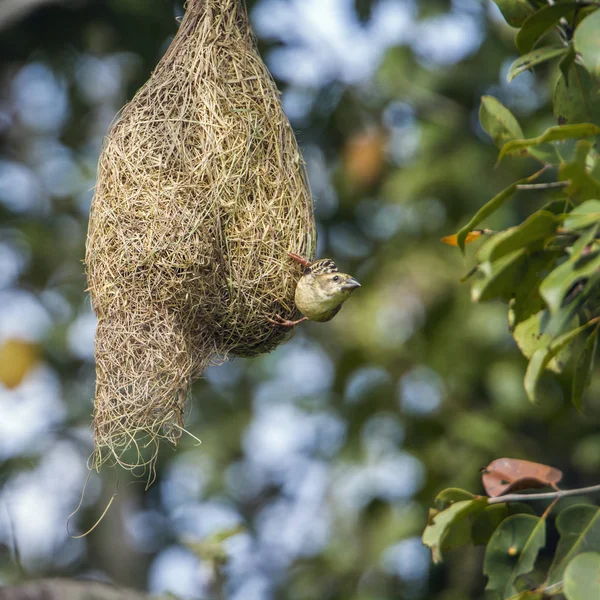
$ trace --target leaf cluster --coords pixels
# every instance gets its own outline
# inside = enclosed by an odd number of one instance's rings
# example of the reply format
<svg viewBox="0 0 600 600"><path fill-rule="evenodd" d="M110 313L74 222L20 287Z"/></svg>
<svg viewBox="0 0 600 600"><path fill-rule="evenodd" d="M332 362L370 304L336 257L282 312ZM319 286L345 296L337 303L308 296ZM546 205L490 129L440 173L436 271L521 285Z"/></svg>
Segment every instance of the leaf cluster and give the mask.
<svg viewBox="0 0 600 600"><path fill-rule="evenodd" d="M555 534L547 537L548 518L561 495L571 495L571 491L561 493L556 484L562 475L558 470L546 465L513 459L497 459L483 470L482 481L489 496L476 496L464 490L453 488L442 491L436 498L436 508L430 510L429 521L423 535L423 543L431 549L434 562L442 562L443 553L468 545L485 545L483 571L488 580L486 588L490 598L518 600L538 600L562 594L568 600L593 600L600 597L600 508L589 504L570 504L559 512L554 522ZM539 517L525 501L529 499L527 494L503 496L507 491L550 486L556 491L545 495L556 498ZM558 533L558 538L551 563L542 558L540 554Z"/></svg>
<svg viewBox="0 0 600 600"><path fill-rule="evenodd" d="M496 2L509 24L519 28L514 41L522 55L509 68L508 81L541 63L559 59L552 108L559 124L527 138L517 119L507 107L491 96L482 97L479 116L481 125L499 148L498 162L508 157L539 163L531 175L514 182L488 201L452 239L464 250L465 244L483 235L485 239L476 254L477 266L472 272L472 298L478 302L499 299L508 303L510 329L518 346L529 361L524 387L531 401L539 402L543 393L540 379L546 368L559 373L572 368L572 401L580 410L594 363L600 317L600 165L597 142L600 131L600 11L597 4L584 2L537 3L524 0L505 0ZM521 223L501 231L477 230L478 226L512 198L533 194L539 201L538 208Z"/></svg>
<svg viewBox="0 0 600 600"><path fill-rule="evenodd" d="M493 96L482 97L479 121L499 149L498 160L529 160L531 174L514 182L485 203L457 233L442 240L465 249L465 244L484 239L476 252L476 266L470 273L473 301L501 300L507 303L510 331L523 354L529 361L523 385L530 400L537 404L543 397L542 375L545 371L572 372L572 402L581 411L594 364L600 320L600 163L597 147L600 125L600 4L591 2L542 2L523 0L494 0L509 24L518 29L514 40L521 55L508 70L508 82L524 72L549 61L556 66L552 102L557 124L527 137L514 114ZM547 537L549 516L562 496L600 490L600 486L565 493L557 487L563 473L549 466L512 459L498 459L483 470L482 481L488 496L476 496L459 489L446 490L438 495L422 540L431 549L434 562L440 562L444 552L468 545L485 545L483 568L490 598L533 600L558 596L573 600L593 600L600 597L600 508L589 504L565 505L554 520L555 534ZM512 198L532 196L538 207L521 222L503 230L477 229ZM551 503L539 517L524 500L551 499ZM517 490L549 486L555 491L540 495L514 494ZM548 539L559 539L554 548Z"/></svg>

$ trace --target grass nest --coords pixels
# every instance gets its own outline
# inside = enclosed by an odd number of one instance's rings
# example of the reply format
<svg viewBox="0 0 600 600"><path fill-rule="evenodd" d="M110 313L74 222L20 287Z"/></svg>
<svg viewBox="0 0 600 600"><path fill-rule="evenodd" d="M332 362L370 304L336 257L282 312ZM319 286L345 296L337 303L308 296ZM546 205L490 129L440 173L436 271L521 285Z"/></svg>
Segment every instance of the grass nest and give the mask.
<svg viewBox="0 0 600 600"><path fill-rule="evenodd" d="M178 31L152 76L123 110L108 134L99 161L98 178L90 216L86 255L89 290L98 320L95 351L97 372L94 416L95 468L109 460L133 469L155 459L161 438L176 444L184 429L183 416L192 381L209 365L234 356L249 357L273 350L288 333L267 320L278 314L290 319L297 316L293 294L302 269L287 257L288 250L313 258L316 237L312 201L302 158L273 81L257 50L242 0L190 0Z"/></svg>

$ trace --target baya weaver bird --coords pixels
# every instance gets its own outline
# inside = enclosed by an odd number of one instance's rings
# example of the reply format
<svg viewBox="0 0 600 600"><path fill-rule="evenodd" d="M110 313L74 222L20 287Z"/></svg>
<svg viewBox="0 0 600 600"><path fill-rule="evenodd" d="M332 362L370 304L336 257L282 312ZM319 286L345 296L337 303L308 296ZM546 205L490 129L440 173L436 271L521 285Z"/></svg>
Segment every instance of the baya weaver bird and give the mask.
<svg viewBox="0 0 600 600"><path fill-rule="evenodd" d="M359 282L348 274L340 273L334 261L330 259L322 259L312 262L294 253L288 253L291 258L301 264L304 268L303 274L297 284L295 294L295 303L297 308L305 316L292 322L276 314L276 319L269 319L273 324L288 327L292 327L306 320L325 322L331 320L339 311L344 303L355 289L361 287Z"/></svg>

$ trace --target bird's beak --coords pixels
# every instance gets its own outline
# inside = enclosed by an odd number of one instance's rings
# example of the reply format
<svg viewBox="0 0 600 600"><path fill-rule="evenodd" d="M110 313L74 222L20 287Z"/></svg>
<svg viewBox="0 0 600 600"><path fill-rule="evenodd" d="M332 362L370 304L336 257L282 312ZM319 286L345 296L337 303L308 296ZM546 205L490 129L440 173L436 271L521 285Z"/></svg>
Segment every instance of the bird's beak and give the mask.
<svg viewBox="0 0 600 600"><path fill-rule="evenodd" d="M350 277L341 286L343 290L347 291L351 291L357 288L361 287L361 285L357 280L352 277Z"/></svg>

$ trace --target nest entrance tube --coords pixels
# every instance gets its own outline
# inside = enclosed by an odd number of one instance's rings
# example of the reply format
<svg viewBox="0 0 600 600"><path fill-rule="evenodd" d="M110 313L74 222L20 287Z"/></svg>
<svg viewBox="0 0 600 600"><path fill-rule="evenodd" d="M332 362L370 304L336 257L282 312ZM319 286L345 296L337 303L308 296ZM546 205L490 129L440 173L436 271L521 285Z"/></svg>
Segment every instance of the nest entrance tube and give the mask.
<svg viewBox="0 0 600 600"><path fill-rule="evenodd" d="M191 0L174 40L148 81L123 110L107 137L100 157L97 184L91 210L86 253L86 265L92 304L98 318L95 349L97 374L94 415L95 467L108 460L132 469L153 460L160 438L176 444L183 430L183 414L192 381L200 376L207 366L234 356L249 357L270 351L285 339L287 331L268 322L278 314L290 319L297 316L294 300L295 285L302 270L286 256L291 251L313 258L316 238L312 201L302 158L290 125L283 111L275 85L256 48L242 0ZM131 447L139 450L132 460L123 458Z"/></svg>

